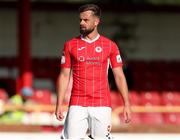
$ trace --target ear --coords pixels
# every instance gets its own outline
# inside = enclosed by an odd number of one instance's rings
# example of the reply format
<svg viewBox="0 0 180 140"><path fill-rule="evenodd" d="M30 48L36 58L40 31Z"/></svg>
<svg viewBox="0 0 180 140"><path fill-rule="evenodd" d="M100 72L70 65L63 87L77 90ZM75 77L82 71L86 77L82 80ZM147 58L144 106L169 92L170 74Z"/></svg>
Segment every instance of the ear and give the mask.
<svg viewBox="0 0 180 140"><path fill-rule="evenodd" d="M100 19L98 18L95 19L95 23L96 27L100 22Z"/></svg>

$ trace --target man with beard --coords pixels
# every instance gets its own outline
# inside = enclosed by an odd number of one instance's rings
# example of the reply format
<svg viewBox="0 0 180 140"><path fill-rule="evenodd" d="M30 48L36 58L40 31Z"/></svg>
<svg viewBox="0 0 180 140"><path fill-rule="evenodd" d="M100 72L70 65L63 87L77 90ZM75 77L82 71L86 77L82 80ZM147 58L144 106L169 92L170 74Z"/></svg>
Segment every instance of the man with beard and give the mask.
<svg viewBox="0 0 180 140"><path fill-rule="evenodd" d="M68 84L71 71L73 76L73 83L72 92L70 100L69 107L64 126L64 129L62 133L62 138L69 139L75 138L80 139L85 138L87 130L89 130L90 136L92 138L97 138L110 139L111 121L111 109L110 92L108 82L107 74L109 63L110 62L117 86L119 91L122 95L124 102L124 119L126 123L129 123L131 119L130 111L130 107L128 95L128 90L126 80L122 68L122 62L120 54L117 46L114 42L107 38L99 34L97 28L100 22L101 10L97 5L91 4L87 4L79 7L80 23L80 36L76 37L65 43L64 48L63 54L61 58L61 70L59 78L58 95L56 109L55 113L58 120L62 121L64 117L63 114L63 102L66 91Z"/></svg>

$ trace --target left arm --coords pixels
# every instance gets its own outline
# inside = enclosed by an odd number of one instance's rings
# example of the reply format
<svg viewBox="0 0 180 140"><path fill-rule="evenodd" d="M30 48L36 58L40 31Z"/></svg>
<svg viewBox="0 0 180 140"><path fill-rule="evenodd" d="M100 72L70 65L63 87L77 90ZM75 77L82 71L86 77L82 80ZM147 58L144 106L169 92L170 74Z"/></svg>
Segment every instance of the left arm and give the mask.
<svg viewBox="0 0 180 140"><path fill-rule="evenodd" d="M124 77L124 73L122 67L117 67L112 69L114 76L117 87L119 91L122 95L124 102L124 108L123 112L124 110L123 114L124 113L125 122L128 123L131 121L131 112L129 99L128 92L128 88L125 76Z"/></svg>

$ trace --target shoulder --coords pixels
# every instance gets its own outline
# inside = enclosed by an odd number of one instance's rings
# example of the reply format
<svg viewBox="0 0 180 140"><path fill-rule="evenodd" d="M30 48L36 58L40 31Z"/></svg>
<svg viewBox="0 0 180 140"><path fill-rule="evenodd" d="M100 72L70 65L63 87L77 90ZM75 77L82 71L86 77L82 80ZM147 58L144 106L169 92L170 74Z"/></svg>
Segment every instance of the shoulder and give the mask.
<svg viewBox="0 0 180 140"><path fill-rule="evenodd" d="M73 49L75 45L76 47L80 39L80 36L76 37L75 37L69 40L64 43L64 48L70 51L71 53L72 47Z"/></svg>
<svg viewBox="0 0 180 140"><path fill-rule="evenodd" d="M77 45L77 43L80 39L80 36L76 36L78 37L71 38L71 39L66 41L65 44L65 45L69 45L68 46L76 43Z"/></svg>
<svg viewBox="0 0 180 140"><path fill-rule="evenodd" d="M115 45L116 47L116 43L112 40L109 38L102 35L100 37L103 42L108 43L112 45Z"/></svg>
<svg viewBox="0 0 180 140"><path fill-rule="evenodd" d="M100 38L101 36L101 41L105 42L104 43L104 44L108 44L108 46L113 47L115 47L116 49L117 45L113 40L112 40L106 37L101 35Z"/></svg>

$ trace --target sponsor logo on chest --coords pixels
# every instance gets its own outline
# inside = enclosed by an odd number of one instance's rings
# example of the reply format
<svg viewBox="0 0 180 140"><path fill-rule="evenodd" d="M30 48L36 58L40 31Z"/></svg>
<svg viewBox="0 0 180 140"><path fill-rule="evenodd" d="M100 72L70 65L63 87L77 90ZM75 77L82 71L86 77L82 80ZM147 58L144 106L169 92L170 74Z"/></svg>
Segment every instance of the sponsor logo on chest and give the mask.
<svg viewBox="0 0 180 140"><path fill-rule="evenodd" d="M89 50L88 51L87 47L84 46L80 47L77 49L79 57L78 55L78 61L80 62L84 62L89 65L100 65L101 63L101 56L100 54L103 50L101 46L92 47L93 50ZM86 51L83 50L87 49Z"/></svg>

